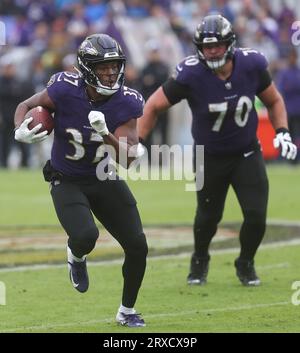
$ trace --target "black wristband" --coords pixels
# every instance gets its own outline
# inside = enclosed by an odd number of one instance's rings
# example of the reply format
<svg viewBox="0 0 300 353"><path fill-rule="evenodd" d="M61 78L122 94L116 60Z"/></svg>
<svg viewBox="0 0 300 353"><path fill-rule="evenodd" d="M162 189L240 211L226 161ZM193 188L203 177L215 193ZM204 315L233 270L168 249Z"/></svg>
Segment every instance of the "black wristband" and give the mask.
<svg viewBox="0 0 300 353"><path fill-rule="evenodd" d="M145 144L145 140L143 138L139 137L139 141L141 144Z"/></svg>
<svg viewBox="0 0 300 353"><path fill-rule="evenodd" d="M283 133L289 133L289 130L286 128L283 127L281 128L276 129L276 134Z"/></svg>

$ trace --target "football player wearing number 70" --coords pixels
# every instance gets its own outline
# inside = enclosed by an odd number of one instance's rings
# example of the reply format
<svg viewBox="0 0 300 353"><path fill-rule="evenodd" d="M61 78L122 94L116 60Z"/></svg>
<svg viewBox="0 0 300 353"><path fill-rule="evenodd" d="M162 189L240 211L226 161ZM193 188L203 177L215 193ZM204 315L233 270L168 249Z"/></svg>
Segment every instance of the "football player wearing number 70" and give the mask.
<svg viewBox="0 0 300 353"><path fill-rule="evenodd" d="M114 149L117 161L122 151L127 157L126 167L141 154L136 127L136 119L142 116L144 101L140 93L123 85L126 59L118 42L106 34L95 34L87 37L79 47L77 57L78 65L77 69L78 73L60 72L51 77L46 88L18 105L15 114L15 138L19 141L28 143L41 141L46 137L44 132L40 133L28 129L30 118L24 120L25 114L33 107L42 106L54 112L54 140L51 153L51 160L47 162L43 170L45 180L51 183L51 194L58 218L68 236L67 256L70 280L75 289L82 293L88 291L89 281L86 263L86 257L93 249L99 234L93 218L93 214L120 244L124 251L125 257L122 272L124 281L121 303L116 318L117 323L130 327L143 327L145 323L140 314L135 311L134 307L146 268L147 245L135 199L125 182L115 174L115 178L97 178L97 163L107 157L103 150L103 143ZM126 138L127 142L122 141Z"/></svg>
<svg viewBox="0 0 300 353"><path fill-rule="evenodd" d="M256 273L254 265L254 257L265 233L268 196L268 180L260 147L256 134L258 123L258 118L254 105L255 96L259 97L268 110L270 120L276 132L274 143L275 148L280 147L282 156L293 160L296 156L297 150L291 139L288 129L286 109L282 98L274 84L267 69L267 61L263 54L251 49L235 48L235 35L229 21L221 15L211 15L205 17L195 31L194 38L197 54L186 58L177 65L175 74L151 95L145 104L143 117L138 121L139 136L142 141L155 125L158 113L169 108L183 99L187 100L192 113L192 133L195 145L204 145L204 187L197 192L197 208L194 224L194 252L191 258L190 271L186 281L192 285L202 285L206 283L210 257L209 246L222 216L226 197L230 184L237 196L244 218L239 237L241 247L239 256L235 261L236 274L243 285L256 286L260 284L260 280ZM198 166L195 159L196 174Z"/></svg>

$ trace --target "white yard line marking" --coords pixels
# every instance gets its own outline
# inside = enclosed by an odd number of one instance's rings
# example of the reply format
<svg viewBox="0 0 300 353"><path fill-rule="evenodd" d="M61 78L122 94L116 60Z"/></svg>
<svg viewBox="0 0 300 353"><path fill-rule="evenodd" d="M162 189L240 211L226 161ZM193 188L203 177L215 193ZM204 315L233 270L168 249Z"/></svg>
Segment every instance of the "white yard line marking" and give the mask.
<svg viewBox="0 0 300 353"><path fill-rule="evenodd" d="M261 266L256 266L256 269L261 270L273 269L278 268L286 268L290 267L290 264L287 262L283 263L272 264Z"/></svg>
<svg viewBox="0 0 300 353"><path fill-rule="evenodd" d="M258 308L265 308L277 306L282 306L287 305L292 303L289 301L283 301L285 302L265 303L258 304L252 305L247 305L235 307L219 308L203 309L199 310L187 311L172 313L167 313L144 315L144 319L163 317L173 317L191 315L198 315L202 313L221 312L228 312L235 311L250 310ZM64 328L76 326L76 324L79 326L87 326L96 324L107 323L113 323L115 320L106 318L105 319L95 320L91 320L83 322L61 323L54 323L45 325L41 325L25 327L19 327L0 330L0 333L4 333L20 331L43 331L48 329L59 328Z"/></svg>
<svg viewBox="0 0 300 353"><path fill-rule="evenodd" d="M264 308L269 307L287 305L292 303L289 301L283 301L285 302L267 303L241 306L237 307L219 308L204 309L200 310L189 311L183 312L171 313L165 314L167 313L161 314L144 316L149 318L152 317L165 317L181 315L186 315L203 313L218 312L228 312L232 311L249 310L257 308Z"/></svg>

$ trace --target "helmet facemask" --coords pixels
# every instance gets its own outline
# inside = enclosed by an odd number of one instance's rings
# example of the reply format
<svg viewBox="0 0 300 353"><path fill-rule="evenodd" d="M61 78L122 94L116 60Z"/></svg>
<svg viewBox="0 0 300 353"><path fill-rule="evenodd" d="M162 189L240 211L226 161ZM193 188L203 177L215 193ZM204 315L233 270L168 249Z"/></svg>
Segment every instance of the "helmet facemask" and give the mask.
<svg viewBox="0 0 300 353"><path fill-rule="evenodd" d="M234 42L232 42L232 43L228 45L226 50L223 56L218 60L210 60L206 59L202 51L203 49L203 47L197 47L198 51L198 54L201 60L205 62L210 69L215 70L220 68L225 65L226 61L231 58L233 57L234 49ZM220 44L221 43L220 41L216 41L216 43ZM223 43L227 44L226 42Z"/></svg>
<svg viewBox="0 0 300 353"><path fill-rule="evenodd" d="M87 66L83 64L85 66L85 70L86 74L83 77L86 83L94 88L95 88L96 92L102 95L111 95L117 92L124 83L125 63L119 60L118 59L118 63L119 69L117 73L112 75L117 75L117 77L113 86L107 85L106 84L101 82L101 78L96 74L95 69L97 63L92 65ZM102 63L104 62L99 62Z"/></svg>
<svg viewBox="0 0 300 353"><path fill-rule="evenodd" d="M215 70L220 68L225 65L226 61L231 58L232 58L235 50L235 35L232 30L232 26L228 20L220 15L212 15L210 16L206 16L201 24L199 24L195 32L193 41L197 48L197 50L200 60L204 62L210 69ZM208 60L203 53L203 45L208 44L214 44L212 43L221 44L225 44L227 48L224 54L221 59L215 60Z"/></svg>

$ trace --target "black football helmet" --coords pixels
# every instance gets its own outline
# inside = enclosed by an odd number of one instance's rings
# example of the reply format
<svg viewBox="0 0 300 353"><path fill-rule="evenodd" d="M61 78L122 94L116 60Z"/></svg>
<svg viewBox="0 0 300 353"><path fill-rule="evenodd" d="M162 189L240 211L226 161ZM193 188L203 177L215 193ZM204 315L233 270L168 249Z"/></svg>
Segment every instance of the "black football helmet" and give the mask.
<svg viewBox="0 0 300 353"><path fill-rule="evenodd" d="M226 62L226 60L232 57L235 49L235 44L236 38L234 33L232 27L231 23L224 17L220 15L209 15L204 18L195 31L193 41L197 48L200 59L206 63L209 68L213 69L217 69L223 66ZM206 60L203 54L202 49L204 44L208 44L210 43L224 43L227 45L227 49L224 55L221 59L217 60Z"/></svg>
<svg viewBox="0 0 300 353"><path fill-rule="evenodd" d="M98 93L104 95L111 95L117 92L124 83L124 75L126 60L126 58L118 42L108 35L104 34L94 34L87 37L81 44L78 50L77 57L79 72L87 84L95 88ZM118 61L119 65L119 71L117 79L113 87L103 85L95 73L94 69L96 64L102 63L110 61Z"/></svg>

